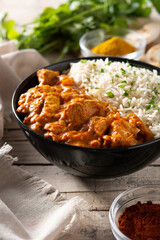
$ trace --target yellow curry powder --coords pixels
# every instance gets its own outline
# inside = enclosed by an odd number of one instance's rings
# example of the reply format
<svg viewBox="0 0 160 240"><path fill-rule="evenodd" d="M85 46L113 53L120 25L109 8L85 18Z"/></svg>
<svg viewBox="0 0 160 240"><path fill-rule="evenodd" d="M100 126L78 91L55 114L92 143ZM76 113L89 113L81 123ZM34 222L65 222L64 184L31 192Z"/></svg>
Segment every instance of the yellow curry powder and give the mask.
<svg viewBox="0 0 160 240"><path fill-rule="evenodd" d="M112 37L112 38L103 42L92 49L92 52L104 55L117 56L125 55L130 53L136 51L136 48L134 46L127 42L123 39L119 37Z"/></svg>

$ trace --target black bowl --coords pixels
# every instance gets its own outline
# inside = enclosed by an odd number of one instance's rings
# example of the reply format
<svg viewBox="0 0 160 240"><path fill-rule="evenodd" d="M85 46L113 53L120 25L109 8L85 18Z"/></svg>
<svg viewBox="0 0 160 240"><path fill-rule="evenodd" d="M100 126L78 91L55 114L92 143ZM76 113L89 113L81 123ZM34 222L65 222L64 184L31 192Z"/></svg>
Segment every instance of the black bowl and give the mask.
<svg viewBox="0 0 160 240"><path fill-rule="evenodd" d="M74 146L69 145L53 141L40 135L33 131L29 128L23 123L23 115L16 112L18 100L21 94L25 92L30 88L38 84L36 73L33 73L20 84L15 91L12 100L12 109L15 116L20 126L24 132L26 136L32 144L45 158L55 165L73 174L80 176L88 177L92 177L107 178L116 177L129 174L138 170L157 159L160 154L160 138L154 140L143 144L127 147L123 147L107 149L97 149ZM132 60L124 59L120 58L110 57L110 61L120 61L129 62L133 66L144 68L151 70L156 69L160 75L160 69L144 63ZM46 67L47 69L60 71L61 72L70 68L70 63L79 61L81 59L73 59L50 65ZM99 59L100 57L90 58L85 59Z"/></svg>

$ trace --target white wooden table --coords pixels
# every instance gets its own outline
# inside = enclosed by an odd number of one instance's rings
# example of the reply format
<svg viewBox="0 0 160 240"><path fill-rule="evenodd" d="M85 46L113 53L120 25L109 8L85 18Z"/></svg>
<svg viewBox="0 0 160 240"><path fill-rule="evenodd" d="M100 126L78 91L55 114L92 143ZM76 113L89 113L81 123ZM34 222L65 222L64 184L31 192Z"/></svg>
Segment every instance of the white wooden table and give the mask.
<svg viewBox="0 0 160 240"><path fill-rule="evenodd" d="M116 196L121 192L125 190L129 187L134 186L137 184L156 183L160 183L160 158L142 170L124 177L109 179L102 179L82 178L71 175L65 172L57 167L52 165L39 154L28 141L14 120L12 123L5 126L4 136L3 141L8 143L13 146L12 156L18 157L18 162L15 164L47 181L62 193L69 199L75 196L80 196L88 202L88 212L84 212L84 219L81 231L79 233L75 233L75 238L69 240L110 240L114 239L110 227L108 216L109 207ZM53 6L54 3L58 4L63 1L45 0L47 1L37 0L29 0L25 1L15 0L1 0L1 9L9 12L9 17L13 18L17 21L22 19L21 23L25 23L27 21L32 19L39 12L43 9L44 5L48 5Z"/></svg>

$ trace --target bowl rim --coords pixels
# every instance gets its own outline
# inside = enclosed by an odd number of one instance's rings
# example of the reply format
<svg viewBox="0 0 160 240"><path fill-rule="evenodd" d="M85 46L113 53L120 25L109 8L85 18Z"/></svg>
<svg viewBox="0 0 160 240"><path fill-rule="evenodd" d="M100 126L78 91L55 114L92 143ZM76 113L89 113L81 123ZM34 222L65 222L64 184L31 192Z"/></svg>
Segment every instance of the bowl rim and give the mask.
<svg viewBox="0 0 160 240"><path fill-rule="evenodd" d="M120 147L112 148L96 148L82 147L59 142L45 137L30 129L27 125L22 122L15 108L15 102L17 106L17 101L16 97L17 93L23 84L29 79L35 76L38 70L31 74L19 83L19 84L16 88L12 96L11 107L12 105L12 111L19 124L21 124L26 131L36 136L41 139L41 140L46 141L49 143L53 143L59 145L61 145L66 148L71 148L79 150L88 151L95 152L93 151L104 152L122 152L128 150L132 150L150 145L155 143L160 142L160 137L144 143L131 146ZM100 56L102 57L87 57L73 58L69 59L56 63L50 64L46 66L45 66L41 68L48 69L49 69L53 67L53 66L57 66L65 64L75 63L83 59L86 60L96 60L101 59L103 60L107 58L111 61L117 61L131 63L129 64L139 67L136 65L140 65L140 67L149 69L156 70L160 73L160 68L157 67L150 64L135 60L131 59L124 58L118 57L106 57Z"/></svg>
<svg viewBox="0 0 160 240"><path fill-rule="evenodd" d="M112 229L113 227L114 232L116 232L122 239L127 240L132 240L129 238L120 231L115 222L113 219L113 210L119 199L121 199L122 196L124 196L129 193L139 189L143 189L156 188L158 187L160 190L160 184L152 183L154 184L149 184L139 185L137 184L136 186L132 187L130 187L126 190L120 193L113 201L109 209L109 219L111 227Z"/></svg>
<svg viewBox="0 0 160 240"><path fill-rule="evenodd" d="M130 33L134 33L138 36L139 36L140 39L142 44L141 48L137 49L137 51L131 52L131 53L119 56L116 57L126 58L130 58L130 59L136 55L137 58L141 53L143 53L145 51L146 45L146 41L142 34L139 33L134 30L130 29L125 29ZM101 31L99 30L106 32L107 34L107 30L104 28L97 28L99 29L92 30L82 35L79 41L79 44L82 51L87 52L89 53L87 54L93 55L91 54L95 54L95 56L100 56L98 57L102 56L106 57L110 55L104 55L92 52L84 43L84 41L87 35L91 33ZM116 35L112 34L108 34L108 36L111 36L112 37ZM124 29L126 28L122 28L120 29ZM118 33L117 35L119 35ZM111 55L110 57L112 57Z"/></svg>

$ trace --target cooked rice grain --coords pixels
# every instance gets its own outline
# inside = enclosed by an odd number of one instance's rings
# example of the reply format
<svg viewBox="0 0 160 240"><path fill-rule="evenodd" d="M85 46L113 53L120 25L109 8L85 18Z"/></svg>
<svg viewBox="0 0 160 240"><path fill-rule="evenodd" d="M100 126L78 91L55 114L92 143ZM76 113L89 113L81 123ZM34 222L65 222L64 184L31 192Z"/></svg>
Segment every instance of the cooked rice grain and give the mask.
<svg viewBox="0 0 160 240"><path fill-rule="evenodd" d="M138 115L141 119L150 129L153 133L156 138L160 137L160 77L156 70L151 71L144 68L140 68L132 66L128 63L120 62L110 62L107 57L105 61L101 60L89 60L87 61L83 60L77 63L72 63L70 71L71 77L73 77L76 83L81 87L85 87L86 93L91 94L95 97L99 99L107 102L111 104L118 109L123 117L128 114L133 112Z"/></svg>

